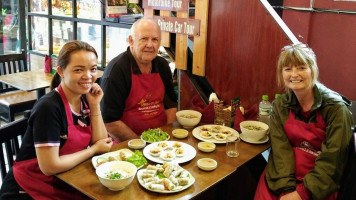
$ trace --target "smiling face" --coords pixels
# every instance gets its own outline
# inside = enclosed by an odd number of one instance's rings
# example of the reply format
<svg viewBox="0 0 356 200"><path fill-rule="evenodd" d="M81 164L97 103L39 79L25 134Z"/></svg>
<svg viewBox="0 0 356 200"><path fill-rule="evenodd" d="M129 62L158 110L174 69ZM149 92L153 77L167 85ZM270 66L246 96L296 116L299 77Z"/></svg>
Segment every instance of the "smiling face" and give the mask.
<svg viewBox="0 0 356 200"><path fill-rule="evenodd" d="M136 25L133 32L129 37L130 49L135 59L138 64L147 64L149 63L157 56L161 38L160 31L160 29L156 23L152 21L148 20L143 20L137 24Z"/></svg>
<svg viewBox="0 0 356 200"><path fill-rule="evenodd" d="M307 90L311 88L313 86L312 73L310 67L304 65L296 66L288 65L290 66L283 67L282 70L282 75L284 82L285 87L295 92L303 90Z"/></svg>
<svg viewBox="0 0 356 200"><path fill-rule="evenodd" d="M58 67L57 70L59 74L62 78L61 86L62 86L64 90L70 92L71 95L80 95L88 93L91 89L92 85L96 81L97 77L97 59L96 55L92 52L84 50L80 50L78 51L74 51L70 56L69 61L65 69Z"/></svg>

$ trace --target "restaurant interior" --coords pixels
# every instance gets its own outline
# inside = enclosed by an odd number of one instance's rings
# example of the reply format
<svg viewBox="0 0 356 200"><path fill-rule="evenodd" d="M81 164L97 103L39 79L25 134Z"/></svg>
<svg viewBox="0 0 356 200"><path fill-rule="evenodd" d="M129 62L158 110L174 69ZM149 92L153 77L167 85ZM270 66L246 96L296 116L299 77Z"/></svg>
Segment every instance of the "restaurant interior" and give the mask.
<svg viewBox="0 0 356 200"><path fill-rule="evenodd" d="M161 32L164 37L158 55L164 57L170 64L175 90L178 96L178 110L196 110L203 114L201 122L213 123L218 109L211 102L213 93L222 105L222 109L237 106L233 103L238 99L237 109L244 115L245 119L256 120L258 105L262 99L262 95L268 95L270 103L275 99L275 95L285 93L277 84L276 71L276 63L282 47L291 44L304 43L313 49L317 56L320 82L329 88L345 96L353 102L350 108L356 124L356 89L354 80L356 57L356 0L182 0L178 2L188 2L188 9L184 11L169 11L149 7L148 0L135 0L116 1L127 10L118 16L109 15L108 7L111 1L105 0L0 0L2 11L0 27L0 119L0 130L7 125L25 118L24 111L30 110L39 98L49 92L49 83L53 76L59 51L65 43L74 40L84 41L95 47L98 54L98 66L101 76L107 65L112 59L126 50L132 22L144 16L156 16L200 20L200 33L196 35L183 35L175 33ZM188 188L171 194L149 191L140 184L140 180L134 179L131 185L119 192L114 192L101 185L90 160L68 172L56 176L92 199L115 199L119 198L142 199L253 199L259 178L266 165L270 146L269 142L255 144L241 141L239 145L239 155L236 159L225 156L225 144L217 143L215 151L211 153L201 152L197 145L199 141L192 136L195 129L190 128L188 138L182 140L171 135L171 140L187 143L196 149L196 156L180 165L195 177L195 182ZM197 168L197 159L205 157L214 158L217 162L217 168L212 171L205 171ZM11 72L2 69L4 65L12 59L20 66L18 71ZM180 123L176 122L161 129L170 134L177 128L182 128ZM23 71L32 71L31 77L18 75L2 79L2 76ZM130 149L127 140L110 150ZM235 113L229 113L230 128L234 128ZM9 167L8 158L5 163L1 163L1 171L7 171ZM87 176L88 185L73 179ZM5 144L2 144L1 154L7 152ZM11 80L16 80L18 85L8 85ZM86 167L90 168L90 174L84 173ZM16 151L12 159L16 158Z"/></svg>

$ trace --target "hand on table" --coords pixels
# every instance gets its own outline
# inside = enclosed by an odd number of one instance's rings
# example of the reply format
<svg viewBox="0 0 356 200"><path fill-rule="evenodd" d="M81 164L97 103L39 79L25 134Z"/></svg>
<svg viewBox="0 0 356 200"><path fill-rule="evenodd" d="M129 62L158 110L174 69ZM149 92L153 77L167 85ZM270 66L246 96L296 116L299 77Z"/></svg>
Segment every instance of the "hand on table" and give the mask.
<svg viewBox="0 0 356 200"><path fill-rule="evenodd" d="M94 150L94 154L100 154L108 152L110 150L113 143L112 139L110 137L108 138L102 139L97 141L91 148Z"/></svg>

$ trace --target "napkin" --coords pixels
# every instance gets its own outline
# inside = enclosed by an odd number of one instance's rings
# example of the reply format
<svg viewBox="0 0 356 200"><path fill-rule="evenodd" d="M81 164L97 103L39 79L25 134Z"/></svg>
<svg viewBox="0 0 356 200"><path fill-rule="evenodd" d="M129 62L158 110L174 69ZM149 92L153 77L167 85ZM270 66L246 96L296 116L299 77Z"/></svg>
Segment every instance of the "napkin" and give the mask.
<svg viewBox="0 0 356 200"><path fill-rule="evenodd" d="M51 63L52 65L51 58L51 57L47 55L45 55L45 59L44 72L46 73L50 73L52 72L52 68Z"/></svg>
<svg viewBox="0 0 356 200"><path fill-rule="evenodd" d="M194 110L198 111L202 114L201 123L213 123L214 121L215 112L214 111L214 101L211 102L207 105L205 104L199 95L200 94L198 94L194 96L191 101L191 105Z"/></svg>
<svg viewBox="0 0 356 200"><path fill-rule="evenodd" d="M241 132L240 128L240 124L242 121L249 120L257 120L258 106L258 104L253 104L243 115L242 112L241 113L240 109L236 109L236 113L234 121L234 126L233 128L238 131Z"/></svg>

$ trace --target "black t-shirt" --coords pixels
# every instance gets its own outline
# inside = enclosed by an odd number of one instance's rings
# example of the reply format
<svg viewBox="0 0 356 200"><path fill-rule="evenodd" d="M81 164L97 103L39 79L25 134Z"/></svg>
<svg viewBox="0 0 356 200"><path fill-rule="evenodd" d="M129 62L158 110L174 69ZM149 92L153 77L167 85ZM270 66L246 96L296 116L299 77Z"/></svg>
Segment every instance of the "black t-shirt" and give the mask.
<svg viewBox="0 0 356 200"><path fill-rule="evenodd" d="M35 105L31 111L31 114L28 123L28 127L23 139L19 153L17 156L16 160L19 161L31 159L36 157L35 147L48 146L58 146L62 147L66 140L66 136L69 134L67 130L67 119L64 105L61 98L59 94L56 90L53 90L47 94L40 99ZM78 120L81 120L85 125L90 125L90 121L89 116L82 114L77 114L72 111L73 121L75 125L78 125ZM86 103L85 95L83 95L82 102L82 109L86 109L88 107L84 105L84 100Z"/></svg>
<svg viewBox="0 0 356 200"><path fill-rule="evenodd" d="M101 108L104 122L108 123L120 120L123 114L124 109L126 100L130 93L131 87L131 66L134 74L142 74L135 60L130 51L130 47L128 47L126 52L123 53L111 60L105 70L100 82L102 88L104 93L104 96L101 102ZM177 98L173 85L172 74L167 61L163 57L157 56L152 62L152 68L151 73L159 73L165 88L165 94L163 102L165 109L177 107Z"/></svg>

